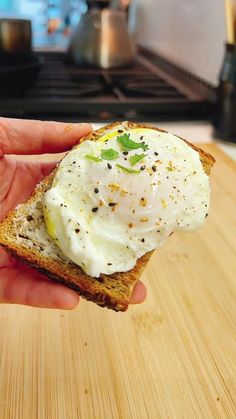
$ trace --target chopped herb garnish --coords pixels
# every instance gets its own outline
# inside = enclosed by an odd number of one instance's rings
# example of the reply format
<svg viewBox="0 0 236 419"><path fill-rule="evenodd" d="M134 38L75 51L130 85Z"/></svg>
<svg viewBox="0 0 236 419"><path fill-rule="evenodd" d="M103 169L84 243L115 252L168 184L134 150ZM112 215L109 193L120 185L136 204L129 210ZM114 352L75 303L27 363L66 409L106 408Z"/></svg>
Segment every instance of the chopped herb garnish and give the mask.
<svg viewBox="0 0 236 419"><path fill-rule="evenodd" d="M136 165L139 161L143 160L147 155L143 154L138 155L136 154L130 157L130 162L131 166L132 166Z"/></svg>
<svg viewBox="0 0 236 419"><path fill-rule="evenodd" d="M167 167L168 172L169 171L170 172L174 170L175 169L172 162L170 160Z"/></svg>
<svg viewBox="0 0 236 419"><path fill-rule="evenodd" d="M88 154L84 156L86 157L84 158L86 158L93 161L98 162L102 162L102 159L96 156L95 156Z"/></svg>
<svg viewBox="0 0 236 419"><path fill-rule="evenodd" d="M123 166L119 164L116 164L117 167L126 172L131 173L140 173L140 170L136 170L129 168Z"/></svg>
<svg viewBox="0 0 236 419"><path fill-rule="evenodd" d="M130 150L141 148L145 151L148 149L148 145L143 142L141 143L134 142L134 141L130 139L130 134L126 134L126 132L124 135L117 137L117 140L122 146L125 151Z"/></svg>
<svg viewBox="0 0 236 419"><path fill-rule="evenodd" d="M112 149L103 149L101 152L101 158L107 160L114 160L118 158L119 157L119 153L116 150Z"/></svg>

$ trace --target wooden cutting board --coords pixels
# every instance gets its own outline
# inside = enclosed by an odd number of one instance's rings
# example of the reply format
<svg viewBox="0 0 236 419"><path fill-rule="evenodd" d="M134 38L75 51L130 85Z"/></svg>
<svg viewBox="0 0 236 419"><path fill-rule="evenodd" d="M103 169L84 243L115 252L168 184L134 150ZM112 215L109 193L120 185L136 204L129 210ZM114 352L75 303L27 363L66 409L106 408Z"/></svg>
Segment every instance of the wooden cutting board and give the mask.
<svg viewBox="0 0 236 419"><path fill-rule="evenodd" d="M148 288L148 298L144 304L130 308L127 313L114 313L82 300L79 308L72 312L43 310L13 306L0 306L0 419L90 419L203 418L236 419L236 164L227 157L215 145L206 145L205 149L213 153L217 160L212 176L212 202L210 214L205 226L196 233L176 234L171 237L163 248L154 255L142 278Z"/></svg>

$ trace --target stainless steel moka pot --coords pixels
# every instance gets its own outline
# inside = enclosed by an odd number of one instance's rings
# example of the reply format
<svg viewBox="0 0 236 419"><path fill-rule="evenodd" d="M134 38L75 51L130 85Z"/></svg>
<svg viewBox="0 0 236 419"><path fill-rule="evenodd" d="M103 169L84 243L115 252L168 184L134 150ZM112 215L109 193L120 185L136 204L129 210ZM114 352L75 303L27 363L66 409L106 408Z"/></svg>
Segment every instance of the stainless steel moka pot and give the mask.
<svg viewBox="0 0 236 419"><path fill-rule="evenodd" d="M86 65L97 66L105 69L128 66L134 63L136 53L134 45L128 33L127 26L127 17L124 11L110 8L92 7L87 13L83 14L77 27L72 37L67 54L70 61L78 65Z"/></svg>

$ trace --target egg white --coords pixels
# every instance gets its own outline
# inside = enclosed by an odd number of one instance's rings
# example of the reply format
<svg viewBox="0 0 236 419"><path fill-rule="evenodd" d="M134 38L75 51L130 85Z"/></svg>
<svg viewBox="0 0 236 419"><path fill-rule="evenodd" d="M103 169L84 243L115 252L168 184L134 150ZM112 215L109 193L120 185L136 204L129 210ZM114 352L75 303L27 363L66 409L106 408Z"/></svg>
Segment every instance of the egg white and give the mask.
<svg viewBox="0 0 236 419"><path fill-rule="evenodd" d="M109 275L116 272L126 272L134 267L138 258L162 245L171 232L196 229L202 224L208 211L210 193L208 176L204 172L198 153L176 136L150 129L127 129L125 122L109 132L96 142L86 141L68 153L59 166L51 189L45 194L44 211L48 232L66 256L80 267L90 276L98 277L102 274ZM117 138L127 132L133 141L148 144L148 150L136 149L124 154ZM101 150L114 149L120 154L116 160L103 160L98 162L88 159L87 154L101 158ZM148 155L141 161L131 168L130 157L142 153ZM116 164L139 171L139 173L129 173L119 168Z"/></svg>

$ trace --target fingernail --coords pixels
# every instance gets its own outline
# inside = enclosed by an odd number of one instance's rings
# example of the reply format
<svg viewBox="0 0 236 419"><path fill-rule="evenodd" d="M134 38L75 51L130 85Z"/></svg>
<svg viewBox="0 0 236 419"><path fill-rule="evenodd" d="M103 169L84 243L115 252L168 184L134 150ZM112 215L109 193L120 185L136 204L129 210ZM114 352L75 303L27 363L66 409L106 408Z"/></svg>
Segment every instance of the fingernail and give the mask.
<svg viewBox="0 0 236 419"><path fill-rule="evenodd" d="M66 125L66 127L64 129L65 132L68 132L72 130L74 126L74 124L70 124Z"/></svg>
<svg viewBox="0 0 236 419"><path fill-rule="evenodd" d="M84 128L87 128L91 130L93 129L92 125L89 123L80 123L79 125Z"/></svg>
<svg viewBox="0 0 236 419"><path fill-rule="evenodd" d="M91 124L87 123L69 123L71 124L67 124L64 129L64 132L68 132L74 129L79 128L84 128L82 129L86 128L86 129L91 131L93 129Z"/></svg>

